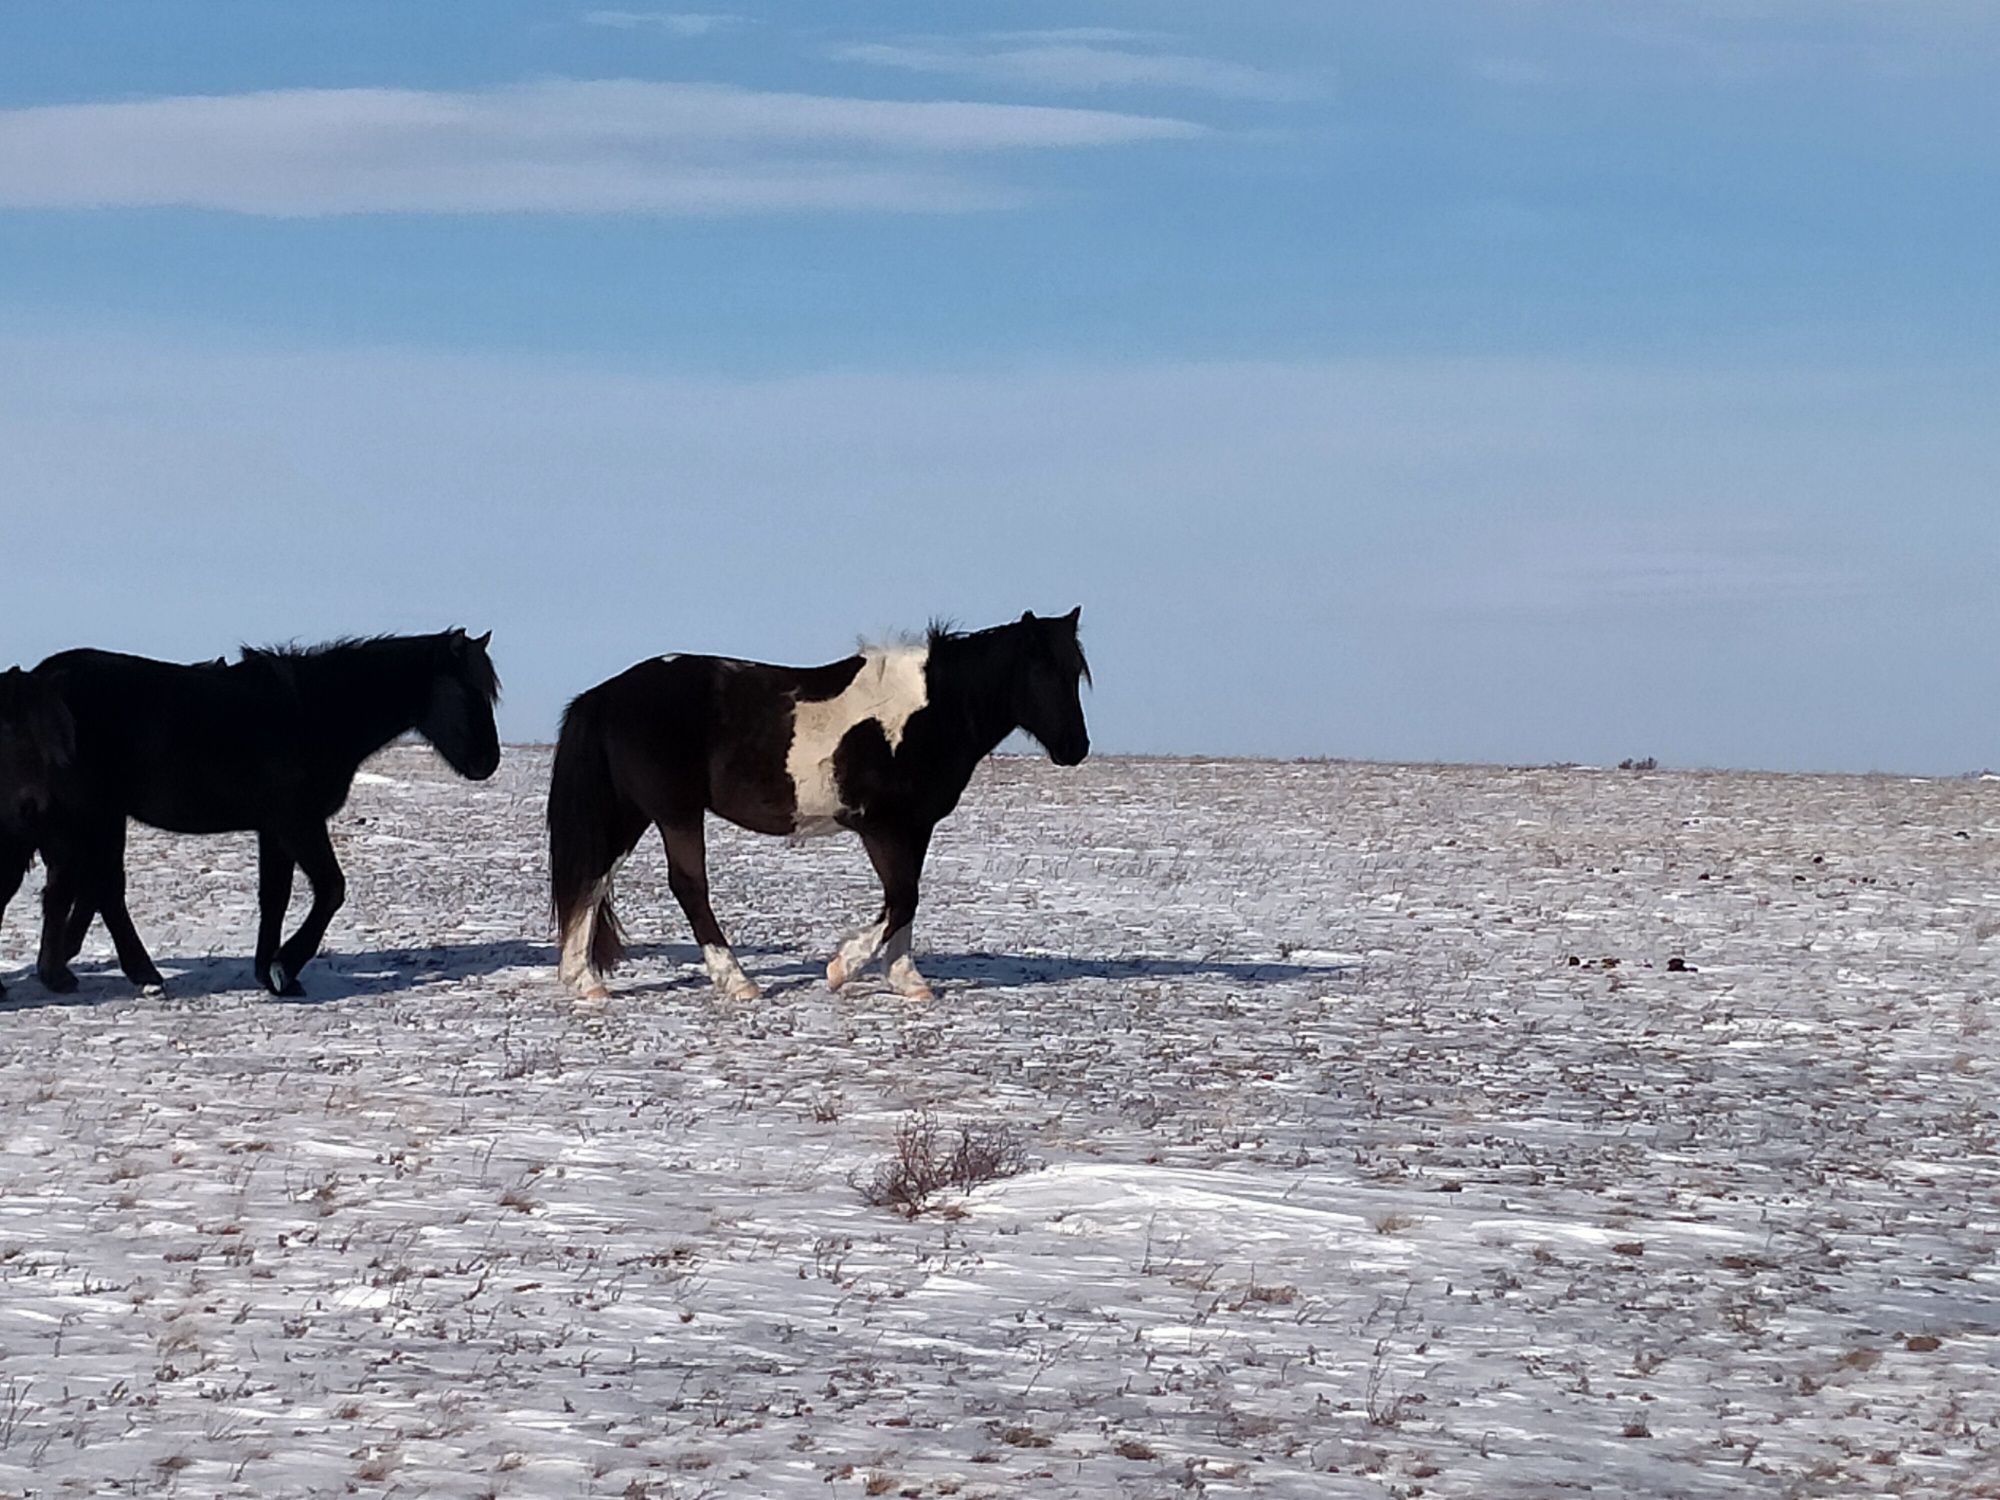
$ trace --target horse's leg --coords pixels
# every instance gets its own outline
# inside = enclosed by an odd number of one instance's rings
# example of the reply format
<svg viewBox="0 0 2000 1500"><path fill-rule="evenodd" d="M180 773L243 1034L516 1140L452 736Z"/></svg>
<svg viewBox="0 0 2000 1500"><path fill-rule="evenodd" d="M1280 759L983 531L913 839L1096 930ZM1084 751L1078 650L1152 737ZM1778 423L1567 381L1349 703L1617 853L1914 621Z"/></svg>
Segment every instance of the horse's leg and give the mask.
<svg viewBox="0 0 2000 1500"><path fill-rule="evenodd" d="M258 982L274 993L283 992L284 981L273 982L272 968L282 937L282 925L290 903L296 866L292 855L283 843L271 834L260 831L258 841L259 865L259 920L254 959L254 972Z"/></svg>
<svg viewBox="0 0 2000 1500"><path fill-rule="evenodd" d="M69 909L61 913L61 941L67 946L79 906L83 909L86 928L90 906L96 906L113 941L120 965L127 979L146 995L164 992L164 980L138 935L126 905L126 874L124 861L127 827L124 817L107 822L96 836L97 851L92 861L93 878Z"/></svg>
<svg viewBox="0 0 2000 1500"><path fill-rule="evenodd" d="M88 933L89 928L96 915L96 909L88 897L79 894L74 901L65 923L62 953L72 963L80 952Z"/></svg>
<svg viewBox="0 0 2000 1500"><path fill-rule="evenodd" d="M876 828L862 834L863 842L883 886L884 904L878 921L845 941L827 967L828 984L836 990L861 972L879 951L887 951L891 988L908 998L926 1000L933 995L910 956L911 926L918 903L921 872L930 836L929 828L887 830Z"/></svg>
<svg viewBox="0 0 2000 1500"><path fill-rule="evenodd" d="M298 865L312 886L314 900L298 931L281 946L265 983L277 994L292 996L303 994L296 977L316 953L333 916L345 902L346 886L324 823L316 820L302 825L285 840Z"/></svg>
<svg viewBox="0 0 2000 1500"><path fill-rule="evenodd" d="M660 823L669 864L669 886L689 920L712 981L730 1000L747 1001L758 999L761 992L740 967L711 908L706 870L704 829L698 814L693 822Z"/></svg>
<svg viewBox="0 0 2000 1500"><path fill-rule="evenodd" d="M44 987L54 993L65 994L76 990L78 982L69 965L70 956L66 947L66 928L73 906L83 898L80 893L83 883L77 873L82 863L81 851L66 849L57 851L46 840L42 847L46 878L42 895L43 920L37 974Z"/></svg>
<svg viewBox="0 0 2000 1500"><path fill-rule="evenodd" d="M0 832L0 923L4 923L5 909L19 889L32 859L33 845L25 836ZM5 993L4 983L0 983L0 995Z"/></svg>

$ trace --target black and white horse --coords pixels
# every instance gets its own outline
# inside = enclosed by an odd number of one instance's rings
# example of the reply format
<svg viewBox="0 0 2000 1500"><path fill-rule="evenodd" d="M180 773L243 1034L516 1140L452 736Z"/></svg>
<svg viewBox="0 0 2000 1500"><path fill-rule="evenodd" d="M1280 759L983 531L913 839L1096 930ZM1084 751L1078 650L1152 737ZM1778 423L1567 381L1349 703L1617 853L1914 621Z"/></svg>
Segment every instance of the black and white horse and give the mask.
<svg viewBox="0 0 2000 1500"><path fill-rule="evenodd" d="M483 781L499 766L499 744L493 712L499 685L487 649L488 639L455 630L440 634L341 641L315 648L247 649L235 664L184 665L95 650L65 651L42 662L31 675L54 693L74 724L74 754L34 824L33 842L0 845L0 893L11 898L36 846L48 869L38 975L56 993L77 987L69 967L94 914L102 914L126 977L146 991L162 987L162 978L134 929L124 898L127 818L183 834L255 830L259 840L259 921L255 975L272 993L292 995L346 892L325 824L347 799L360 762L408 731L423 735L461 776ZM281 944L283 922L298 869L312 885L313 903L296 934Z"/></svg>
<svg viewBox="0 0 2000 1500"><path fill-rule="evenodd" d="M1055 619L1026 614L1008 625L963 634L934 627L921 645L873 648L822 667L794 668L705 656L667 656L643 662L578 696L564 713L548 805L554 914L561 941L560 977L589 998L605 996L604 977L625 953L612 902L613 873L650 824L660 828L670 866L670 886L690 921L713 983L732 1000L755 999L759 990L739 966L709 904L703 820L707 810L756 833L790 835L853 831L860 836L884 887L880 919L839 946L826 972L836 990L882 952L894 990L924 1000L931 992L910 956L911 926L932 828L954 809L977 764L1016 729L1026 730L1063 766L1079 764L1090 748L1078 684L1089 679L1075 610Z"/></svg>

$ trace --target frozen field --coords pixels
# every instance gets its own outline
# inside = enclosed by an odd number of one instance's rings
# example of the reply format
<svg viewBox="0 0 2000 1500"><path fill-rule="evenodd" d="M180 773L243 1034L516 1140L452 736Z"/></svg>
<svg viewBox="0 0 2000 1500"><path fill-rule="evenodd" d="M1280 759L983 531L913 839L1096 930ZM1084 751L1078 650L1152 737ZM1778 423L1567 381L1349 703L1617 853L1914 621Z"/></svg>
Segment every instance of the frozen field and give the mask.
<svg viewBox="0 0 2000 1500"><path fill-rule="evenodd" d="M715 835L716 905L767 1000L735 1009L712 996L650 843L620 889L638 952L607 1007L580 1008L553 983L539 825L547 752L515 751L491 784L460 784L422 750L378 759L335 828L352 893L298 1004L252 990L253 841L134 838L132 908L173 986L166 1000L135 999L95 933L80 995L55 1003L26 972L35 923L24 892L0 942L0 1495L817 1496L2000 1496L2000 806L1994 782L1181 762L991 763L935 846L916 952L940 999L920 1010L871 985L835 1000L816 982L833 938L875 907L859 845ZM912 1221L864 1204L856 1189L919 1107L947 1122L1010 1122L1039 1165Z"/></svg>

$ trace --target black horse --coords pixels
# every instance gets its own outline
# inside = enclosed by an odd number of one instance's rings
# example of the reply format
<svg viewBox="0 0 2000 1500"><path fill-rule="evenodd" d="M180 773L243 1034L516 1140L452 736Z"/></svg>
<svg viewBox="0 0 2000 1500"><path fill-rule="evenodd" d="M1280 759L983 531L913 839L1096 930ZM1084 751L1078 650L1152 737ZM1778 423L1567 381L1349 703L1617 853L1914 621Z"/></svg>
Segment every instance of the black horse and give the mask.
<svg viewBox="0 0 2000 1500"><path fill-rule="evenodd" d="M928 999L931 992L910 958L910 928L931 831L956 805L978 762L1018 727L1036 738L1061 766L1081 763L1090 748L1078 684L1089 679L1074 610L1058 619L1025 614L1018 622L966 634L933 627L922 645L871 649L819 668L791 668L706 656L669 656L645 661L576 697L564 714L548 803L554 914L561 941L560 976L590 998L605 996L603 978L625 953L612 902L612 874L651 823L660 827L670 866L670 886L691 923L714 984L732 999L755 999L759 991L737 963L708 903L703 816L709 810L751 831L782 836L851 830L859 834L884 888L880 919L841 945L827 968L828 983L837 989L883 951L893 988L911 998Z"/></svg>
<svg viewBox="0 0 2000 1500"><path fill-rule="evenodd" d="M74 726L68 711L53 688L39 677L15 667L0 675L0 911L16 891L29 862L57 780L68 767L74 750Z"/></svg>
<svg viewBox="0 0 2000 1500"><path fill-rule="evenodd" d="M96 650L67 651L45 660L31 674L53 690L75 723L75 752L34 832L48 871L38 972L48 989L66 993L77 986L69 967L94 913L102 913L126 977L146 991L162 988L162 978L135 931L125 904L124 847L128 817L177 833L257 832L259 840L259 926L254 967L258 980L275 994L293 995L346 891L325 824L345 802L360 762L406 732L420 733L460 775L483 781L497 769L500 749L492 710L500 688L483 637L454 630L434 635L345 640L314 648L245 649L239 663L182 665ZM279 943L296 870L304 870L314 900L297 933ZM0 889L12 896L31 850L0 848Z"/></svg>

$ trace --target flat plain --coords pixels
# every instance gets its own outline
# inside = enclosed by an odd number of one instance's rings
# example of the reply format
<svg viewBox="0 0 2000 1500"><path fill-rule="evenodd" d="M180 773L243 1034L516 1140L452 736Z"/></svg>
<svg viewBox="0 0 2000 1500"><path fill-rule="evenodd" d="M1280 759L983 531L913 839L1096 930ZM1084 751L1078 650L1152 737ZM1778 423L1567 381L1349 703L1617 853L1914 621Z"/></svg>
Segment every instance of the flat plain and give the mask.
<svg viewBox="0 0 2000 1500"><path fill-rule="evenodd" d="M625 868L619 900L636 948L607 1005L580 1005L554 983L540 823L547 751L513 750L494 781L470 786L414 747L373 761L334 828L351 895L297 1003L253 989L254 842L134 833L131 907L171 983L165 999L133 996L94 934L77 996L52 998L31 977L32 882L0 939L0 1495L813 1496L2000 1496L2000 806L1993 780L1096 759L1071 772L1022 756L990 761L935 844L916 944L938 1000L915 1007L871 980L835 997L818 981L833 941L874 913L873 878L851 839L789 845L711 826L716 906L765 999L731 1006L709 990L652 843ZM1029 1169L902 1214L864 1202L864 1186L922 1110L946 1132L1018 1143Z"/></svg>

